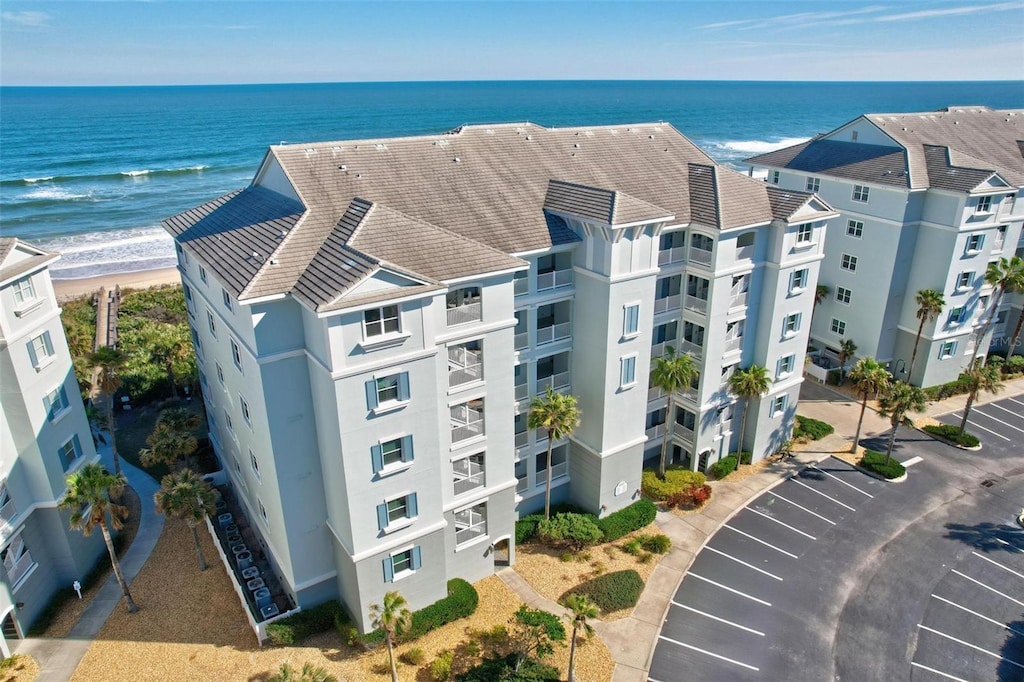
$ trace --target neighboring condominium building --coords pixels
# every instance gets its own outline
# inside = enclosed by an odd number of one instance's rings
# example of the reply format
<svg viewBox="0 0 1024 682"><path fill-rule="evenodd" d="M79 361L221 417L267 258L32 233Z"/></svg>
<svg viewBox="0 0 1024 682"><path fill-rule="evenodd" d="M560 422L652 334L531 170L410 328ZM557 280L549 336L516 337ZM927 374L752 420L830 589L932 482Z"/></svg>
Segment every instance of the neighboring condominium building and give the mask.
<svg viewBox="0 0 1024 682"><path fill-rule="evenodd" d="M939 317L925 325L910 381L924 386L953 380L973 357L986 351L991 340L1011 334L1018 311L1007 325L1011 307L1020 310L1020 298L1005 296L989 336L977 339L986 319L993 289L983 281L988 262L1014 253L1021 235L1024 202L1017 197L1024 181L1024 111L999 111L971 106L922 113L868 114L804 143L747 159L749 164L767 170L767 182L783 189L814 191L842 214L829 231L820 281L831 290L816 311L811 336L814 342L837 351L844 338L856 342L858 356L872 356L888 364L897 377L906 377L919 325L916 292L929 288L944 293L946 306Z"/></svg>
<svg viewBox="0 0 1024 682"><path fill-rule="evenodd" d="M465 127L433 136L270 147L251 186L164 221L176 242L214 447L287 589L301 606L339 595L365 629L368 605L398 588L416 609L445 596L445 580L457 576L476 581L513 560L516 515L544 507L547 435L527 428L529 400L550 388L578 396L583 422L572 436L552 445L552 497L607 515L637 499L644 456L656 454L665 433L665 396L647 386L652 357L671 345L696 356L702 379L680 395L679 417L668 431L676 461L700 468L740 446L738 401L725 388L734 369L756 363L770 368L769 394L753 401L743 447L760 459L788 435L793 421L825 227L832 210L808 193L779 190L718 166L669 124L548 130L530 123Z"/></svg>
<svg viewBox="0 0 1024 682"><path fill-rule="evenodd" d="M5 656L12 652L8 642L22 637L58 589L70 590L74 581L84 578L105 548L100 534L87 538L67 527L68 514L56 508L66 489L66 475L97 457L72 363L47 267L60 257L15 239L0 237L0 435L0 557L4 566L0 573L0 648Z"/></svg>

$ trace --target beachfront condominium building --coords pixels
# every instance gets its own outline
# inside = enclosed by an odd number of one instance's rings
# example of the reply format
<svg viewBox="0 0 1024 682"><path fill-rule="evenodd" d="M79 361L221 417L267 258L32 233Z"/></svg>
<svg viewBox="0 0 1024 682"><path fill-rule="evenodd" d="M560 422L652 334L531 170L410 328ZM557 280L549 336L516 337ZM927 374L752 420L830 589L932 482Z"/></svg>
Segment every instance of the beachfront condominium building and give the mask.
<svg viewBox="0 0 1024 682"><path fill-rule="evenodd" d="M250 186L164 221L175 238L214 448L285 586L301 606L339 595L363 629L368 627L367 608L387 591L399 589L417 609L444 596L446 578L480 579L513 560L516 516L543 508L547 466L551 465L553 502L569 501L604 516L638 499L642 463L668 436L676 461L696 469L741 446L761 457L787 436L794 416L826 220L835 213L811 194L777 189L718 166L669 124L550 129L528 123L465 127L434 136L271 146ZM665 426L665 395L647 386L651 360L670 345L694 355L701 380L681 390L675 423ZM576 433L555 443L548 463L546 432L528 427L529 403L548 389L577 395L583 416ZM733 370L756 363L770 368L771 391L750 403L745 439L738 434L740 402L726 389Z"/></svg>
<svg viewBox="0 0 1024 682"><path fill-rule="evenodd" d="M97 456L74 371L48 269L59 256L13 238L0 238L0 445L0 600L0 651L10 656L12 641L22 637L58 589L70 590L74 581L83 579L105 548L100 534L88 538L68 528L68 513L57 510L57 503L66 490L65 477L87 462L96 461Z"/></svg>
<svg viewBox="0 0 1024 682"><path fill-rule="evenodd" d="M1004 340L1020 313L1020 297L1004 296L987 338L979 339L991 307L992 289L983 278L990 261L1014 255L1021 233L1024 203L1018 196L1024 183L1024 111L999 111L973 105L922 113L866 114L834 130L797 145L750 158L747 163L767 171L767 182L781 189L814 191L842 214L828 232L820 279L831 291L815 312L811 342L837 351L842 340L853 339L859 356L872 356L889 363L895 376L905 378L912 358L918 327L916 293L931 288L944 294L945 308L924 326L910 381L921 386L953 381L974 356L985 353L992 339Z"/></svg>

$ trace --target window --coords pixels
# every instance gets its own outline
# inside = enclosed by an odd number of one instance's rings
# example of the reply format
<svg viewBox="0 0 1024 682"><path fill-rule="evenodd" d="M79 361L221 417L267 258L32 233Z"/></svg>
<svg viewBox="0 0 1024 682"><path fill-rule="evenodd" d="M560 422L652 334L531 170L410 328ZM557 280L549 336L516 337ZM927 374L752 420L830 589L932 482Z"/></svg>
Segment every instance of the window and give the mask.
<svg viewBox="0 0 1024 682"><path fill-rule="evenodd" d="M963 272L959 274L956 285L956 289L960 290L970 288L973 281L974 272Z"/></svg>
<svg viewBox="0 0 1024 682"><path fill-rule="evenodd" d="M806 269L802 269L791 273L790 290L791 293L797 293L806 288L807 284L809 271Z"/></svg>
<svg viewBox="0 0 1024 682"><path fill-rule="evenodd" d="M638 334L639 316L639 304L625 306L624 311L623 336L628 337L634 336Z"/></svg>
<svg viewBox="0 0 1024 682"><path fill-rule="evenodd" d="M266 510L261 500L257 500L260 515L265 524L268 522L268 515Z"/></svg>
<svg viewBox="0 0 1024 682"><path fill-rule="evenodd" d="M242 415L247 424L251 427L252 423L250 410L249 405L243 396L239 396Z"/></svg>
<svg viewBox="0 0 1024 682"><path fill-rule="evenodd" d="M205 267L203 265L199 265L200 280L205 284L208 283L207 274Z"/></svg>
<svg viewBox="0 0 1024 682"><path fill-rule="evenodd" d="M862 238L864 225L863 221L849 220L848 221L846 232L847 235L855 238Z"/></svg>
<svg viewBox="0 0 1024 682"><path fill-rule="evenodd" d="M391 554L383 560L384 578L385 582L393 582L405 576L413 573L422 566L421 550L419 546L415 546L411 548Z"/></svg>
<svg viewBox="0 0 1024 682"><path fill-rule="evenodd" d="M372 468L374 473L386 472L390 469L397 469L403 464L412 463L413 457L412 435L406 435L401 437L383 441L371 447Z"/></svg>
<svg viewBox="0 0 1024 682"><path fill-rule="evenodd" d="M991 212L992 198L991 196L983 196L979 197L975 212L975 213L980 214L986 214Z"/></svg>
<svg viewBox="0 0 1024 682"><path fill-rule="evenodd" d="M846 322L839 320L835 318L832 318L830 328L832 333L836 334L840 336L844 336L846 329Z"/></svg>
<svg viewBox="0 0 1024 682"><path fill-rule="evenodd" d="M791 354L780 358L778 365L778 377L783 377L792 373L795 365L795 354Z"/></svg>
<svg viewBox="0 0 1024 682"><path fill-rule="evenodd" d="M368 409L373 410L396 406L409 400L408 372L401 372L381 377L376 377L366 382L366 388Z"/></svg>
<svg viewBox="0 0 1024 682"><path fill-rule="evenodd" d="M222 367L218 361L215 361L216 371L217 377L220 384L224 387L225 379Z"/></svg>
<svg viewBox="0 0 1024 682"><path fill-rule="evenodd" d="M637 355L631 355L620 358L620 388L626 388L636 384L636 365Z"/></svg>
<svg viewBox="0 0 1024 682"><path fill-rule="evenodd" d="M852 290L842 287L837 287L836 292L836 300L843 304L849 305L851 300L852 294Z"/></svg>
<svg viewBox="0 0 1024 682"><path fill-rule="evenodd" d="M811 243L813 232L813 226L809 223L805 223L797 226L796 243L799 244L807 244Z"/></svg>
<svg viewBox="0 0 1024 682"><path fill-rule="evenodd" d="M771 414L772 417L776 417L785 413L788 401L788 395L784 394L774 398L772 403Z"/></svg>
<svg viewBox="0 0 1024 682"><path fill-rule="evenodd" d="M233 421L231 416L229 412L225 408L224 412L225 424L228 431L233 433Z"/></svg>
<svg viewBox="0 0 1024 682"><path fill-rule="evenodd" d="M229 294L226 290L222 290L222 294L223 302L225 306L228 310L232 310L232 304L231 299Z"/></svg>
<svg viewBox="0 0 1024 682"><path fill-rule="evenodd" d="M820 188L820 179L815 177L808 177L806 183L806 191L814 193L818 192Z"/></svg>
<svg viewBox="0 0 1024 682"><path fill-rule="evenodd" d="M752 231L750 232L745 232L737 237L736 245L739 250L747 247L751 247L755 245L756 237L756 233Z"/></svg>
<svg viewBox="0 0 1024 682"><path fill-rule="evenodd" d="M772 170L769 175L769 181L773 184L779 184L780 180L780 171L776 170Z"/></svg>
<svg viewBox="0 0 1024 682"><path fill-rule="evenodd" d="M240 350L238 344L234 339L230 339L230 343L231 351L233 362L237 369L241 370Z"/></svg>
<svg viewBox="0 0 1024 682"><path fill-rule="evenodd" d="M378 529L384 531L391 526L395 528L407 525L404 521L410 521L418 515L417 493L410 493L385 502L377 506Z"/></svg>
<svg viewBox="0 0 1024 682"><path fill-rule="evenodd" d="M486 502L482 502L469 508L454 513L456 547L487 535L487 517Z"/></svg>
<svg viewBox="0 0 1024 682"><path fill-rule="evenodd" d="M792 336L798 332L800 327L801 314L799 313L789 314L784 320L783 331L783 336L786 337Z"/></svg>
<svg viewBox="0 0 1024 682"><path fill-rule="evenodd" d="M0 553L11 587L16 586L20 580L26 576L34 562L19 532Z"/></svg>
<svg viewBox="0 0 1024 682"><path fill-rule="evenodd" d="M68 471L75 460L82 455L82 451L78 435L75 435L62 445L58 450L59 457L64 471Z"/></svg>
<svg viewBox="0 0 1024 682"><path fill-rule="evenodd" d="M841 261L841 268L848 271L855 272L857 268L858 257L847 254L842 254Z"/></svg>
<svg viewBox="0 0 1024 682"><path fill-rule="evenodd" d="M186 305L188 313L191 317L195 318L195 304L194 302L191 288L186 284L183 283L183 288L184 296L186 300Z"/></svg>
<svg viewBox="0 0 1024 682"><path fill-rule="evenodd" d="M203 360L202 353L202 345L195 328L190 328L191 338L192 336L193 345L197 355L198 360L201 361Z"/></svg>
<svg viewBox="0 0 1024 682"><path fill-rule="evenodd" d="M851 141L857 141L858 139L858 132L857 130L853 130L852 132L851 130Z"/></svg>
<svg viewBox="0 0 1024 682"><path fill-rule="evenodd" d="M249 456L251 468L256 478L261 481L261 475L258 461L254 453L250 448L249 452Z"/></svg>
<svg viewBox="0 0 1024 682"><path fill-rule="evenodd" d="M14 282L12 286L13 293L17 304L22 304L35 299L35 292L30 277L24 277Z"/></svg>
<svg viewBox="0 0 1024 682"><path fill-rule="evenodd" d="M551 458L551 477L553 482L567 475L568 473L568 444L563 444L552 449ZM538 485L542 482L546 484L547 476L547 452L543 451L535 456L535 467L538 477ZM661 423L665 422L666 409L662 408L656 413L660 415ZM648 420L652 416L648 415Z"/></svg>
<svg viewBox="0 0 1024 682"><path fill-rule="evenodd" d="M189 265L189 259L187 254L181 246L181 245L176 243L175 246L181 264L185 266Z"/></svg>
<svg viewBox="0 0 1024 682"><path fill-rule="evenodd" d="M49 332L45 332L33 338L27 345L28 350L31 362L36 369L40 369L51 362L54 354Z"/></svg>
<svg viewBox="0 0 1024 682"><path fill-rule="evenodd" d="M368 310L364 311L364 332L365 338L370 338L387 334L396 333L400 331L398 308L397 304L376 309Z"/></svg>
<svg viewBox="0 0 1024 682"><path fill-rule="evenodd" d="M948 315L948 325L958 325L964 322L967 310L965 306L959 306L951 309Z"/></svg>
<svg viewBox="0 0 1024 682"><path fill-rule="evenodd" d="M208 326L211 334L215 339L217 336L217 332L215 319L211 310L207 312L208 318Z"/></svg>
<svg viewBox="0 0 1024 682"><path fill-rule="evenodd" d="M56 388L44 397L44 408L46 409L49 421L54 421L63 414L68 409L69 404L65 389L62 385Z"/></svg>
<svg viewBox="0 0 1024 682"><path fill-rule="evenodd" d="M984 243L984 235L978 234L973 234L968 237L966 247L966 253L976 253L981 251Z"/></svg>
<svg viewBox="0 0 1024 682"><path fill-rule="evenodd" d="M859 185L854 185L852 199L854 201L866 203L869 197L869 189L867 186Z"/></svg>
<svg viewBox="0 0 1024 682"><path fill-rule="evenodd" d="M957 343L956 341L951 341L941 344L939 354L939 359L946 359L954 356L955 354Z"/></svg>

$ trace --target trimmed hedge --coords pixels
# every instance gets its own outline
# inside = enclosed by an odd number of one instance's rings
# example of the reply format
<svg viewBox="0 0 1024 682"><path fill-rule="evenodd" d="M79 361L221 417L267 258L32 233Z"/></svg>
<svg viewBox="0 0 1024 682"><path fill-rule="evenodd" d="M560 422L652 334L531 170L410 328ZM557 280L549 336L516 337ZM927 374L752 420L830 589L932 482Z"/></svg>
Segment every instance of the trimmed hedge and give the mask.
<svg viewBox="0 0 1024 682"><path fill-rule="evenodd" d="M737 458L731 455L719 460L708 467L708 472L713 479L720 480L722 479L737 468Z"/></svg>
<svg viewBox="0 0 1024 682"><path fill-rule="evenodd" d="M923 389L926 396L930 401L934 401L943 399L957 395L961 395L969 393L971 389L970 382L970 378L965 374L961 374L957 380L936 386L928 387Z"/></svg>
<svg viewBox="0 0 1024 682"><path fill-rule="evenodd" d="M941 424L943 425L927 425L923 427L923 430L930 434L935 435L965 447L977 447L980 443L979 438L969 433L965 432L961 434L959 428L953 425Z"/></svg>
<svg viewBox="0 0 1024 682"><path fill-rule="evenodd" d="M806 438L810 440L819 440L835 432L833 426L823 421L818 420L800 415L796 415L796 424L792 435L793 439L801 439Z"/></svg>
<svg viewBox="0 0 1024 682"><path fill-rule="evenodd" d="M550 520L541 520L537 527L537 535L543 542L555 546L567 546L578 551L584 547L600 542L603 538L603 533L591 517L583 514L567 513L555 514Z"/></svg>
<svg viewBox="0 0 1024 682"><path fill-rule="evenodd" d="M672 495L687 489L704 485L706 481L706 477L703 473L691 471L681 467L666 468L664 481L659 478L656 471L646 470L642 472L642 491L645 496L655 500L665 500Z"/></svg>
<svg viewBox="0 0 1024 682"><path fill-rule="evenodd" d="M894 459L890 459L887 465L885 462L886 454L875 451L866 450L862 458L857 464L880 475L887 479L893 479L903 476L906 472L905 467L899 462Z"/></svg>
<svg viewBox="0 0 1024 682"><path fill-rule="evenodd" d="M603 518L598 519L596 523L603 534L604 541L608 542L616 540L631 532L645 527L654 521L657 511L654 503L646 499L642 498L628 506Z"/></svg>
<svg viewBox="0 0 1024 682"><path fill-rule="evenodd" d="M572 594L584 594L605 613L635 606L644 587L644 583L636 570L628 569L602 575L568 590L561 597L559 601L564 605L566 598Z"/></svg>
<svg viewBox="0 0 1024 682"><path fill-rule="evenodd" d="M271 624L266 627L268 639L275 645L294 645L313 635L335 628L339 630L351 622L339 601L333 600L308 609L305 609L294 615Z"/></svg>
<svg viewBox="0 0 1024 682"><path fill-rule="evenodd" d="M539 522L545 519L544 514L532 514L523 517L515 522L515 543L519 545L536 538Z"/></svg>
<svg viewBox="0 0 1024 682"><path fill-rule="evenodd" d="M442 626L473 614L478 607L479 597L474 587L464 579L454 578L447 582L448 596L420 610L413 612L411 627L399 635L398 640L402 642L412 641ZM354 629L350 633L350 644L361 643L365 645L381 644L386 640L384 630L375 630L360 636Z"/></svg>

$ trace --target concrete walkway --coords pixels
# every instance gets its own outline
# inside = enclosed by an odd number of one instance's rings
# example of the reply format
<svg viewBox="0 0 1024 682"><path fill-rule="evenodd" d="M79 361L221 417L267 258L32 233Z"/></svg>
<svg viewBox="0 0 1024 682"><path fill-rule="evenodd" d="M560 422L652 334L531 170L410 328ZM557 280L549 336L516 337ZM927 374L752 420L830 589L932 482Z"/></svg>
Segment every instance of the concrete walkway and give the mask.
<svg viewBox="0 0 1024 682"><path fill-rule="evenodd" d="M123 599L115 575L111 574L83 612L78 622L65 638L28 638L18 643L16 653L31 655L40 666L39 682L65 682L69 680L92 642L110 615ZM122 472L130 485L139 496L141 505L139 526L133 542L120 561L124 577L129 586L150 555L163 529L164 516L157 514L153 497L159 486L151 476L120 458ZM109 444L99 446L101 463L110 471L114 470ZM141 613L145 608L145 603L137 603ZM100 560L110 561L105 551Z"/></svg>
<svg viewBox="0 0 1024 682"><path fill-rule="evenodd" d="M836 429L832 435L804 446L790 458L767 465L760 471L738 482L711 482L714 491L708 505L698 514L678 516L670 512L659 512L655 521L660 531L672 540L672 548L661 560L649 579L639 600L630 617L612 622L595 622L594 626L616 663L612 682L645 682L655 647L672 598L697 554L718 528L754 498L809 465L828 458L832 453L850 451L860 414L860 402L831 388L807 380L802 386L798 412L802 415L825 421ZM566 609L539 594L510 567L498 573L499 577L529 606L561 615L567 614ZM886 435L891 428L889 421L872 410L869 403L861 433L861 440ZM934 417L963 409L967 396L955 396L929 405L920 416ZM976 400L977 405L1024 393L1024 377L1007 383L999 395L983 394Z"/></svg>

